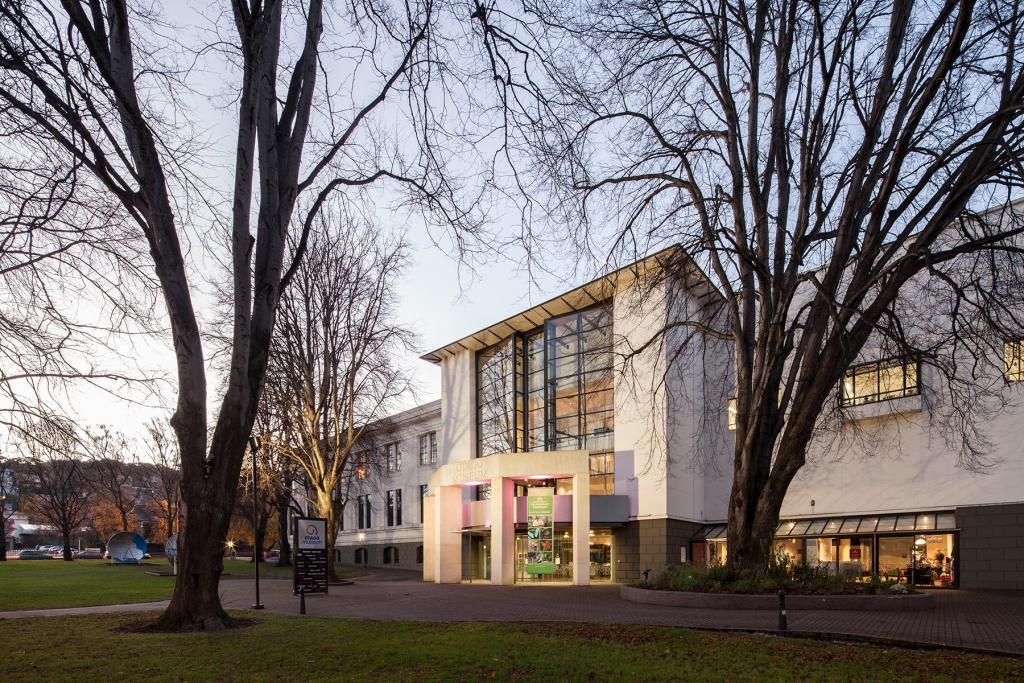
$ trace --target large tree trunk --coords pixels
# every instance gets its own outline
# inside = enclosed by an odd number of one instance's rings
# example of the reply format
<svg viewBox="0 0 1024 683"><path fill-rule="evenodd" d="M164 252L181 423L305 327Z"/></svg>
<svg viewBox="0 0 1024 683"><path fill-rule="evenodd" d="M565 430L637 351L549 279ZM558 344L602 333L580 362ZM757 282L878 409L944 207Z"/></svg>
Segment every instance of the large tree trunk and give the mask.
<svg viewBox="0 0 1024 683"><path fill-rule="evenodd" d="M276 567L291 567L290 551L288 517L289 507L288 498L282 495L278 503L278 517L279 547L280 551ZM286 482L290 486L290 482Z"/></svg>
<svg viewBox="0 0 1024 683"><path fill-rule="evenodd" d="M220 577L223 571L223 558L225 539L230 520L230 511L233 501L227 502L221 501L210 501L210 507L204 508L189 507L187 522L179 533L178 554L178 570L174 590L169 606L153 625L156 630L183 630L187 629L218 630L231 626L231 620L221 605L218 591Z"/></svg>
<svg viewBox="0 0 1024 683"><path fill-rule="evenodd" d="M72 561L73 557L71 548L70 535L70 531L68 531L63 533L63 561Z"/></svg>
<svg viewBox="0 0 1024 683"><path fill-rule="evenodd" d="M730 496L727 537L727 566L735 572L764 569L768 566L773 550L774 533L778 525L780 511L790 484L804 463L806 451L811 438L813 419L808 416L815 410L808 407L816 401L820 404L823 388L818 393L802 396L803 410L789 414L781 435L764 426L750 438L737 439L733 484Z"/></svg>

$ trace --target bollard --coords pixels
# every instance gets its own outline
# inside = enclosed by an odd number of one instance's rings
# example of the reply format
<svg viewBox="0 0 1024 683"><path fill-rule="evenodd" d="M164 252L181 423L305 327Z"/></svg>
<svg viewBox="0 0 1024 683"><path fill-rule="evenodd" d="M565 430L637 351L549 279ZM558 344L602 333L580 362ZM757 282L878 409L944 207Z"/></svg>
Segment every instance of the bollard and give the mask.
<svg viewBox="0 0 1024 683"><path fill-rule="evenodd" d="M787 619L785 601L785 595L784 591L780 589L778 593L778 604L779 608L778 623L778 631L787 631Z"/></svg>
<svg viewBox="0 0 1024 683"><path fill-rule="evenodd" d="M306 612L305 590L301 588L300 593L300 614L305 616Z"/></svg>

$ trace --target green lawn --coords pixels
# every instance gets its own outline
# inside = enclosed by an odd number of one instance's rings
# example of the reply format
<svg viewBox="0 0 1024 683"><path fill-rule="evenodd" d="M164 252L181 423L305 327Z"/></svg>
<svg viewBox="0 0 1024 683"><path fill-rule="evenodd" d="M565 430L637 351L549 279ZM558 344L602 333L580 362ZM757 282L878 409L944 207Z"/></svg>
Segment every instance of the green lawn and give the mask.
<svg viewBox="0 0 1024 683"><path fill-rule="evenodd" d="M78 560L71 562L56 560L27 561L11 560L0 564L0 611L84 606L155 601L169 598L173 588L173 577L147 576L146 571L166 572L170 568L165 561L149 561L139 565L112 565L102 560ZM225 580L238 579L253 579L254 565L250 562L235 560L225 560ZM262 577L290 578L291 569L264 564L260 568ZM359 575L359 571L339 566L339 573L343 575Z"/></svg>
<svg viewBox="0 0 1024 683"><path fill-rule="evenodd" d="M916 681L1017 680L1024 676L1024 661L939 651L907 650L742 634L727 634L641 626L630 627L553 624L442 624L360 621L260 614L258 626L217 633L147 634L111 632L113 627L140 620L140 615L97 615L0 621L0 638L5 653L0 659L0 680L79 681L101 677L153 680L438 680L527 679L537 681L586 680L893 680Z"/></svg>

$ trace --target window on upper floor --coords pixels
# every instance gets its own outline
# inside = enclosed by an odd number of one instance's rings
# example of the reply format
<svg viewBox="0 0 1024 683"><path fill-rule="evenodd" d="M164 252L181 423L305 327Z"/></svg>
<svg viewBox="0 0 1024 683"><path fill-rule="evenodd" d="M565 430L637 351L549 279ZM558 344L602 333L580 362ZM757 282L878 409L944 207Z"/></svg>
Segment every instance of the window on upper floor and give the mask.
<svg viewBox="0 0 1024 683"><path fill-rule="evenodd" d="M477 419L478 457L519 451L517 436L518 431L517 410L520 383L518 379L520 375L521 363L519 359L517 337L512 336L480 352L477 357Z"/></svg>
<svg viewBox="0 0 1024 683"><path fill-rule="evenodd" d="M419 459L420 465L429 465L437 463L437 433L433 431L419 436Z"/></svg>
<svg viewBox="0 0 1024 683"><path fill-rule="evenodd" d="M388 444L384 447L385 451L385 462L387 473L393 473L401 470L401 454L398 442Z"/></svg>
<svg viewBox="0 0 1024 683"><path fill-rule="evenodd" d="M357 499L358 517L358 529L372 528L372 508L369 494L359 495Z"/></svg>
<svg viewBox="0 0 1024 683"><path fill-rule="evenodd" d="M603 304L549 319L544 323L543 328L527 334L516 334L479 353L477 357L478 415L478 457L505 452L584 449L590 452L591 494L609 494L614 492L614 413L612 315L612 305ZM479 497L488 495L485 488Z"/></svg>
<svg viewBox="0 0 1024 683"><path fill-rule="evenodd" d="M1004 341L1004 373L1007 380L1013 382L1024 382L1024 339Z"/></svg>
<svg viewBox="0 0 1024 683"><path fill-rule="evenodd" d="M843 381L841 400L841 404L847 407L913 396L920 393L919 377L920 373L919 362L915 360L899 359L888 359L856 365L848 369Z"/></svg>
<svg viewBox="0 0 1024 683"><path fill-rule="evenodd" d="M369 457L367 451L362 451L353 455L354 459L356 472L356 478L359 480L367 479L370 473L369 462Z"/></svg>
<svg viewBox="0 0 1024 683"><path fill-rule="evenodd" d="M728 431L736 431L737 427L738 405L736 397L728 399L727 405L727 427Z"/></svg>
<svg viewBox="0 0 1024 683"><path fill-rule="evenodd" d="M386 491L387 522L387 526L402 526L402 490L400 489Z"/></svg>

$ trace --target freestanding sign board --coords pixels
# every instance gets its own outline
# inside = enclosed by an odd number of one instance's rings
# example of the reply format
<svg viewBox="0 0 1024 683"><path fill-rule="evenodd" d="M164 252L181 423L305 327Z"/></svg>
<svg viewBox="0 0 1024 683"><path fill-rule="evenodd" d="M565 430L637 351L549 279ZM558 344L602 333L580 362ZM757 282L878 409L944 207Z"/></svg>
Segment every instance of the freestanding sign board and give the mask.
<svg viewBox="0 0 1024 683"><path fill-rule="evenodd" d="M296 594L301 592L307 594L328 592L328 569L327 520L322 518L304 518L300 517L295 519L293 538L294 560L293 587Z"/></svg>
<svg viewBox="0 0 1024 683"><path fill-rule="evenodd" d="M528 574L553 574L555 570L553 547L554 516L553 512L554 494L554 489L549 487L535 487L528 489L527 504L527 531L528 541L527 564L526 568Z"/></svg>

